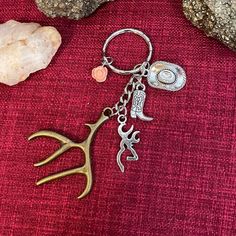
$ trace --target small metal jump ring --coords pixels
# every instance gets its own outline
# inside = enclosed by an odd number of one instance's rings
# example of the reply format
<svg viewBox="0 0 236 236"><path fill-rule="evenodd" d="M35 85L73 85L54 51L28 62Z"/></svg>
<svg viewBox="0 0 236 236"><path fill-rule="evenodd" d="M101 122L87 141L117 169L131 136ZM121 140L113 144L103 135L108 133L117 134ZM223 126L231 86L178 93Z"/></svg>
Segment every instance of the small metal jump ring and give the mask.
<svg viewBox="0 0 236 236"><path fill-rule="evenodd" d="M145 91L146 90L146 86L144 84L140 83L138 85L137 83L136 89L139 90Z"/></svg>
<svg viewBox="0 0 236 236"><path fill-rule="evenodd" d="M113 63L113 58L109 57L103 57L102 61L102 65L105 65L103 66L108 65L109 65Z"/></svg>
<svg viewBox="0 0 236 236"><path fill-rule="evenodd" d="M108 37L104 44L103 49L103 62L109 61L106 59L110 57L107 57L106 54L106 50L111 40L120 35L126 33L133 33L138 35L142 37L145 41L148 47L149 51L148 57L146 58L145 62L147 62L148 63L151 59L153 51L153 48L150 40L148 36L146 36L143 32L136 29L130 28L125 28L127 29L122 29L115 32ZM125 70L119 69L113 66L112 63L105 64L110 68L110 69L116 73L124 75L130 74L134 74L140 72L142 68L143 63L138 67L131 70Z"/></svg>
<svg viewBox="0 0 236 236"><path fill-rule="evenodd" d="M120 115L117 117L117 121L121 124L123 124L127 122L127 117L124 115Z"/></svg>
<svg viewBox="0 0 236 236"><path fill-rule="evenodd" d="M103 111L103 115L108 117L112 117L114 114L113 109L109 107L106 107Z"/></svg>

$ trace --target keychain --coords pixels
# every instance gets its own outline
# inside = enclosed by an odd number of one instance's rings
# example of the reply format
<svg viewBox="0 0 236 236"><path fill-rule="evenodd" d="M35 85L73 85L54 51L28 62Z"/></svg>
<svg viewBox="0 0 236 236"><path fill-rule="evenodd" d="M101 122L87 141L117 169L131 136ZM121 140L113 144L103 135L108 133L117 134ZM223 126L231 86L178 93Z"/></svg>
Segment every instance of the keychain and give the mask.
<svg viewBox="0 0 236 236"><path fill-rule="evenodd" d="M121 139L120 144L120 148L117 152L117 163L121 171L124 172L125 168L122 162L123 153L127 150L131 153L126 158L127 161L136 161L139 159L134 145L140 142L140 138L137 136L141 131L134 131L134 126L127 128L128 111L127 106L132 98L132 104L130 112L130 117L134 119L137 118L146 121L150 121L154 118L144 115L144 108L146 96L146 86L143 80L146 80L148 85L154 88L172 91L177 91L183 88L186 82L186 75L184 70L178 65L162 61L157 61L150 65L150 61L152 57L153 48L149 38L142 32L136 29L129 28L127 29L122 29L113 33L105 42L103 49L102 65L95 68L92 72L92 77L99 82L105 81L108 73L108 68L114 72L123 75L130 75L129 81L125 87L124 91L119 100L114 106L105 108L96 123L87 125L90 129L90 133L84 141L80 143L75 143L66 137L54 132L45 130L37 132L30 136L29 140L42 136L54 138L61 143L61 148L46 159L40 162L35 164L35 166L42 166L52 161L71 148L79 148L85 153L85 163L83 166L51 175L40 180L35 184L40 185L56 179L75 174L81 174L86 176L87 180L85 189L78 198L80 199L84 197L90 192L92 185L91 154L91 146L95 133L103 123L113 117L117 117L118 125L118 134ZM148 56L144 62L134 67L134 69L128 70L122 70L113 66L113 59L106 56L106 51L108 46L112 39L124 33L134 33L143 38L148 46L149 52Z"/></svg>

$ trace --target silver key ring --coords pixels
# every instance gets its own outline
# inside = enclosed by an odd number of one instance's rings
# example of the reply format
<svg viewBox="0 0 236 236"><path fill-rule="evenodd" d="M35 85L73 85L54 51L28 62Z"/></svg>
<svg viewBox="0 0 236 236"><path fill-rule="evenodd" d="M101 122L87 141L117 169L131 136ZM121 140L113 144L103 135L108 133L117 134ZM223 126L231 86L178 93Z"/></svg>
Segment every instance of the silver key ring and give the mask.
<svg viewBox="0 0 236 236"><path fill-rule="evenodd" d="M124 75L130 74L134 74L140 72L143 64L145 63L149 63L149 62L151 59L153 52L153 48L150 40L148 36L147 36L142 32L136 29L130 28L125 28L127 29L122 29L115 32L110 35L105 42L103 48L103 65L105 65L110 68L113 72ZM106 51L108 46L111 41L111 40L120 35L124 34L125 33L133 33L138 35L142 37L145 41L148 47L149 51L148 57L147 58L144 62L140 64L140 66L130 70L125 70L119 69L112 65L113 60L110 61L111 57L107 57L106 55Z"/></svg>

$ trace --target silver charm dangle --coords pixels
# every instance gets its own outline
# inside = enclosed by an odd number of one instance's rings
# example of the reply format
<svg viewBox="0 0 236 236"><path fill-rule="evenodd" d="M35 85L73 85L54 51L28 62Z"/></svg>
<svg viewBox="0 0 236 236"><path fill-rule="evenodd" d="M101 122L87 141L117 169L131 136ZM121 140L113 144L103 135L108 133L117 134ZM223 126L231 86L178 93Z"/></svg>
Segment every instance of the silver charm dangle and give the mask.
<svg viewBox="0 0 236 236"><path fill-rule="evenodd" d="M129 150L132 155L126 157L127 161L136 161L138 160L138 156L133 146L134 144L139 142L141 138L137 138L137 134L141 133L139 132L141 131L135 131L133 132L134 127L133 124L129 130L125 132L124 133L123 128L126 124L126 121L127 119L125 115L121 115L118 117L118 121L120 124L118 128L118 134L120 135L121 139L120 145L120 149L117 155L117 163L122 173L123 172L124 174L124 166L122 162L121 161L122 154L127 150Z"/></svg>
<svg viewBox="0 0 236 236"><path fill-rule="evenodd" d="M139 84L133 94L133 99L132 103L131 112L130 113L132 118L138 118L144 121L151 121L154 119L151 117L145 116L143 112L145 100L146 99L145 86L144 84L140 84L140 86Z"/></svg>
<svg viewBox="0 0 236 236"><path fill-rule="evenodd" d="M185 86L186 82L186 74L182 67L179 67L181 66L175 64L162 61L157 61L151 65L147 78L148 82L150 86L155 88L162 89L170 91L177 91L181 89Z"/></svg>

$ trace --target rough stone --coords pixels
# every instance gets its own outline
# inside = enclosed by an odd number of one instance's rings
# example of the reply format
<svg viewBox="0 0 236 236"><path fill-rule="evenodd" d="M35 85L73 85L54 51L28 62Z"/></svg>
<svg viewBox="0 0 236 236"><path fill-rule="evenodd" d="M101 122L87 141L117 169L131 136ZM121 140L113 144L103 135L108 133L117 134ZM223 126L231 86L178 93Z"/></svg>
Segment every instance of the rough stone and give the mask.
<svg viewBox="0 0 236 236"><path fill-rule="evenodd" d="M15 85L20 82L28 78L30 74L42 69L46 68L50 63L53 57L61 44L61 37L58 31L54 27L46 26L42 27L37 23L22 23L12 20L11 20L3 24L0 24L0 82L10 86Z"/></svg>
<svg viewBox="0 0 236 236"><path fill-rule="evenodd" d="M66 17L70 19L75 19L77 20L81 18L86 17L93 13L101 4L111 1L112 0L35 0L38 7L40 11L41 11L49 17Z"/></svg>
<svg viewBox="0 0 236 236"><path fill-rule="evenodd" d="M236 0L183 0L183 5L184 13L189 20L197 27L204 30L207 35L216 38L222 42L230 48L236 51Z"/></svg>

